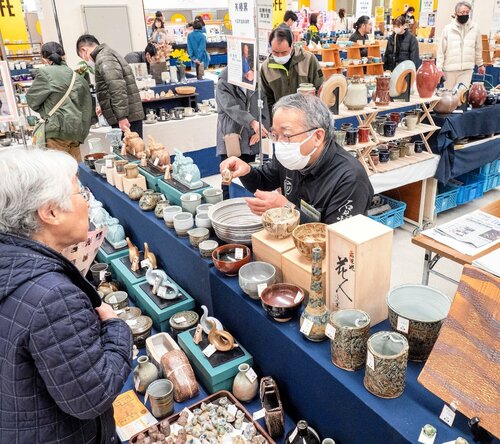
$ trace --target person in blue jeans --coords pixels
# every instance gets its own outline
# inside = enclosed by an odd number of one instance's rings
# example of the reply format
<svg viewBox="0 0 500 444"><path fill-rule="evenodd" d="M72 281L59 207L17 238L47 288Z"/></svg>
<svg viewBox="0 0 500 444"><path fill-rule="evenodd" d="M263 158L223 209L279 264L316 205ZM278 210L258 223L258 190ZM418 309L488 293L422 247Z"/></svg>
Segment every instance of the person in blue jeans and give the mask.
<svg viewBox="0 0 500 444"><path fill-rule="evenodd" d="M209 56L207 52L206 45L207 40L205 35L202 31L202 23L196 20L193 23L193 31L187 37L187 47L189 56L192 61L195 65L198 78L202 77L201 71L206 67L208 68L209 62Z"/></svg>

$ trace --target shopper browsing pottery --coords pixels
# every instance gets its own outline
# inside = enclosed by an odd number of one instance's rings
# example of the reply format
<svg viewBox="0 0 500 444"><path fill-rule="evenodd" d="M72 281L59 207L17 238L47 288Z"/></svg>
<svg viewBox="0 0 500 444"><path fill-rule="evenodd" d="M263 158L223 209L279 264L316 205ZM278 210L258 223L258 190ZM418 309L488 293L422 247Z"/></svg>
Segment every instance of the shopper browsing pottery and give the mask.
<svg viewBox="0 0 500 444"><path fill-rule="evenodd" d="M364 15L360 16L354 25L355 31L350 37L349 40L356 43L356 44L361 41L363 46L368 38L368 36L371 32L372 26L371 21L369 16ZM369 51L365 48L360 49L361 57L367 57Z"/></svg>
<svg viewBox="0 0 500 444"><path fill-rule="evenodd" d="M403 15L393 20L393 34L389 36L383 60L385 70L393 71L395 67L403 61L410 60L417 66L420 64L419 47L417 39L409 30Z"/></svg>

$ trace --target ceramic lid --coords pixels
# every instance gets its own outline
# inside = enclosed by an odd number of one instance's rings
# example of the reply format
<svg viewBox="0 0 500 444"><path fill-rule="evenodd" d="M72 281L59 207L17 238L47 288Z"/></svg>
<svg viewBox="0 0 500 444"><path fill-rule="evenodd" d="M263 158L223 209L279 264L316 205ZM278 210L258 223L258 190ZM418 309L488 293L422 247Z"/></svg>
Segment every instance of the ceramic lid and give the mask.
<svg viewBox="0 0 500 444"><path fill-rule="evenodd" d="M172 328L179 330L180 329L187 329L193 326L198 322L199 318L198 314L193 311L183 311L175 314L170 318L169 322Z"/></svg>
<svg viewBox="0 0 500 444"><path fill-rule="evenodd" d="M126 320L126 322L132 330L133 335L139 335L144 333L151 329L153 323L150 317L142 315L132 319Z"/></svg>
<svg viewBox="0 0 500 444"><path fill-rule="evenodd" d="M126 321L141 316L142 312L140 308L136 307L127 307L123 309L116 311L117 314L120 319L122 319Z"/></svg>

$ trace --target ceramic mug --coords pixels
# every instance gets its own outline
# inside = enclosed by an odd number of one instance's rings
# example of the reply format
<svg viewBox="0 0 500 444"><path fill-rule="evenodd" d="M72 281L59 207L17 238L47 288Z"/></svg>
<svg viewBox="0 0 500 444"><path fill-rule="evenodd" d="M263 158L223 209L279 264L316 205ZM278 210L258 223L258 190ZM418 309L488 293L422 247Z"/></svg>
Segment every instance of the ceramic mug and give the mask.
<svg viewBox="0 0 500 444"><path fill-rule="evenodd" d="M96 263L90 267L90 270L92 274L93 281L96 286L104 279L104 275L108 269L109 265L105 263ZM101 280L101 276L103 277Z"/></svg>
<svg viewBox="0 0 500 444"><path fill-rule="evenodd" d="M139 175L138 169L138 165L135 163L127 163L124 167L126 178L131 179L137 178Z"/></svg>
<svg viewBox="0 0 500 444"><path fill-rule="evenodd" d="M203 114L209 114L210 110L210 106L207 102L207 104L200 104L198 105L200 113Z"/></svg>
<svg viewBox="0 0 500 444"><path fill-rule="evenodd" d="M391 112L389 115L389 119L397 124L399 124L401 120L401 114L398 112Z"/></svg>
<svg viewBox="0 0 500 444"><path fill-rule="evenodd" d="M204 196L206 202L211 204L215 204L222 201L223 199L222 190L213 188L209 188L203 191L203 198Z"/></svg>
<svg viewBox="0 0 500 444"><path fill-rule="evenodd" d="M389 149L389 158L391 161L398 160L400 156L400 152L399 148L395 147Z"/></svg>
<svg viewBox="0 0 500 444"><path fill-rule="evenodd" d="M184 110L184 115L186 116L190 116L194 115L194 109L191 107L185 107Z"/></svg>
<svg viewBox="0 0 500 444"><path fill-rule="evenodd" d="M370 134L370 128L367 126L359 126L358 129L358 139L359 143L368 143L370 140L369 136Z"/></svg>
<svg viewBox="0 0 500 444"><path fill-rule="evenodd" d="M390 155L390 154L388 149L380 149L379 152L379 159L380 163L385 163L389 161Z"/></svg>
<svg viewBox="0 0 500 444"><path fill-rule="evenodd" d="M414 153L419 154L417 153L422 153L424 148L424 143L421 141L415 141L414 144Z"/></svg>
<svg viewBox="0 0 500 444"><path fill-rule="evenodd" d="M375 118L373 123L373 127L375 132L376 132L380 135L384 135L384 124L387 120L385 116Z"/></svg>
<svg viewBox="0 0 500 444"><path fill-rule="evenodd" d="M173 219L175 215L182 212L182 208L181 206L177 206L173 205L175 206L170 206L164 209L163 212L163 218L167 227L172 228L174 227Z"/></svg>
<svg viewBox="0 0 500 444"><path fill-rule="evenodd" d="M354 129L352 128L348 130L347 129L346 138L346 145L356 145L358 136L358 129Z"/></svg>
<svg viewBox="0 0 500 444"><path fill-rule="evenodd" d="M344 131L346 131L352 128L353 125L350 123L344 123L342 124L340 129Z"/></svg>
<svg viewBox="0 0 500 444"><path fill-rule="evenodd" d="M384 136L387 137L393 137L395 136L396 128L397 125L396 122L389 120L385 122L383 127L384 129Z"/></svg>
<svg viewBox="0 0 500 444"><path fill-rule="evenodd" d="M346 131L344 130L339 130L334 132L335 142L341 146L343 147L345 145L346 139Z"/></svg>
<svg viewBox="0 0 500 444"><path fill-rule="evenodd" d="M409 130L413 130L416 128L418 121L418 116L415 114L411 115L409 115L404 117L401 123L401 126Z"/></svg>
<svg viewBox="0 0 500 444"><path fill-rule="evenodd" d="M197 208L201 203L202 196L201 195L197 193L189 192L190 193L185 193L180 196L181 204L182 209L183 207L183 211L189 212L194 215L195 213L196 215L196 210Z"/></svg>
<svg viewBox="0 0 500 444"><path fill-rule="evenodd" d="M194 218L192 213L186 212L182 212L174 215L173 219L173 223L176 233L180 237L187 237L187 233L194 225Z"/></svg>
<svg viewBox="0 0 500 444"><path fill-rule="evenodd" d="M150 384L147 389L147 393L150 401L152 414L158 419L164 418L169 416L173 413L174 409L173 385L171 381L167 379L158 379Z"/></svg>

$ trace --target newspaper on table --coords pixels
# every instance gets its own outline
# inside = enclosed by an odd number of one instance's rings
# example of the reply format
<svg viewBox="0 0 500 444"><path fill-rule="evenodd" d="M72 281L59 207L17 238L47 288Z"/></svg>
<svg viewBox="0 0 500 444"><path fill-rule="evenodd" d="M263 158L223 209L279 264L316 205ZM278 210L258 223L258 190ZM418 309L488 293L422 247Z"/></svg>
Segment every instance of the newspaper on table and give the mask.
<svg viewBox="0 0 500 444"><path fill-rule="evenodd" d="M499 277L500 277L500 249L497 249L473 261L472 264L473 265Z"/></svg>
<svg viewBox="0 0 500 444"><path fill-rule="evenodd" d="M471 213L421 233L457 250L461 253L472 256L476 255L500 242L500 218L494 216L479 210Z"/></svg>

